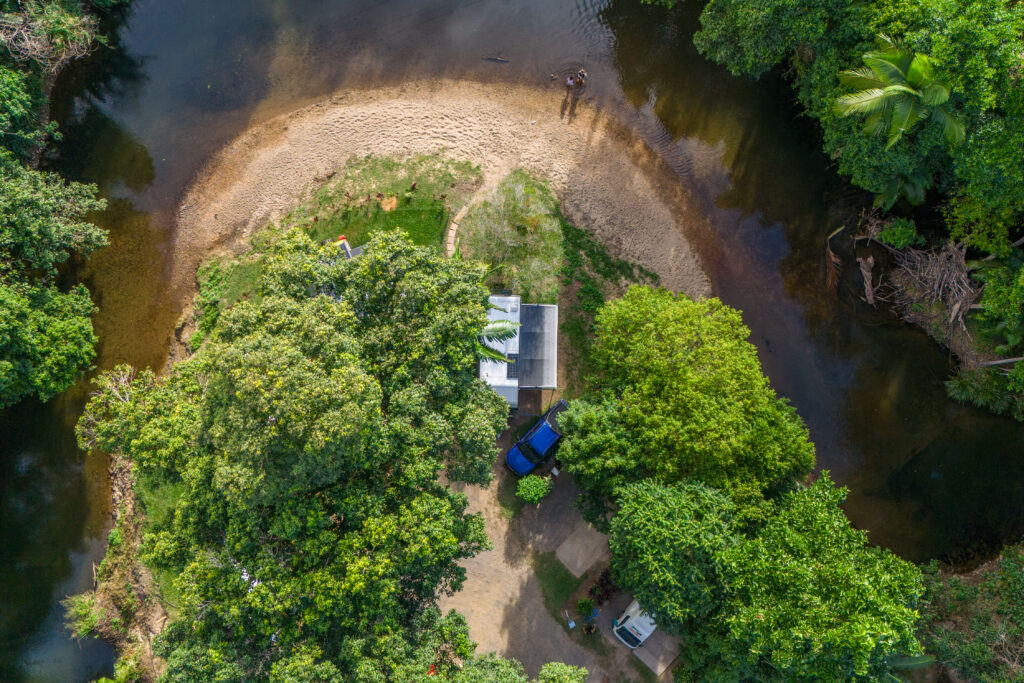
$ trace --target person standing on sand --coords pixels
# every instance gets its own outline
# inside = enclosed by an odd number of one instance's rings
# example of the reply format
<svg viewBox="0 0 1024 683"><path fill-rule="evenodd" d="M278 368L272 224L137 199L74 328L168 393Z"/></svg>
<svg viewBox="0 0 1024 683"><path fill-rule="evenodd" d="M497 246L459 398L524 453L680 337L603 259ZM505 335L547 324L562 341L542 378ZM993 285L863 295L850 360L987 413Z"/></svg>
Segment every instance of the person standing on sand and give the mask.
<svg viewBox="0 0 1024 683"><path fill-rule="evenodd" d="M585 80L587 76L585 69L581 67L577 73L576 80L579 86L582 87L585 85Z"/></svg>
<svg viewBox="0 0 1024 683"><path fill-rule="evenodd" d="M566 84L566 91L568 95L571 92L575 84L573 76L568 76Z"/></svg>

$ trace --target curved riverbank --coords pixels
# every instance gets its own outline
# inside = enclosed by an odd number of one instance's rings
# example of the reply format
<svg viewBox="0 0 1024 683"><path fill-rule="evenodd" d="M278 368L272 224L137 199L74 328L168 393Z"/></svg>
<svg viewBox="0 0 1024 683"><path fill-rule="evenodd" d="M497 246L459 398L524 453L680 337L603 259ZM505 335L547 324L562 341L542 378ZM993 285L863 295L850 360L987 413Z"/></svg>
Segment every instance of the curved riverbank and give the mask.
<svg viewBox="0 0 1024 683"><path fill-rule="evenodd" d="M659 274L663 286L695 296L708 296L711 285L685 233L703 221L667 165L624 125L602 111L565 95L564 87L539 88L460 81L430 81L383 89L345 92L253 126L215 155L188 189L180 205L174 241L172 278L176 289L190 298L197 266L212 251L236 249L251 233L293 208L306 191L342 169L350 158L371 155L400 156L444 150L449 156L481 165L486 190L519 166L547 179L571 222L591 230L614 254L638 263Z"/></svg>

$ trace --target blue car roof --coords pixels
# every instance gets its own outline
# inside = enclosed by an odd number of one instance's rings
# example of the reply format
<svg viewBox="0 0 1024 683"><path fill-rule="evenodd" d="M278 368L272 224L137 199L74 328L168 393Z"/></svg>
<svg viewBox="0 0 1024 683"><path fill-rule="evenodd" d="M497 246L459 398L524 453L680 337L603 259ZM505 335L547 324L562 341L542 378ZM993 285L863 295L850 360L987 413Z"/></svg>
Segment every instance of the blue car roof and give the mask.
<svg viewBox="0 0 1024 683"><path fill-rule="evenodd" d="M539 455L543 456L547 455L548 450L557 442L560 437L547 423L541 422L536 432L529 437L528 441L530 445Z"/></svg>
<svg viewBox="0 0 1024 683"><path fill-rule="evenodd" d="M528 460L519 450L517 446L513 446L506 454L506 463L516 474L521 476L529 473L537 466Z"/></svg>

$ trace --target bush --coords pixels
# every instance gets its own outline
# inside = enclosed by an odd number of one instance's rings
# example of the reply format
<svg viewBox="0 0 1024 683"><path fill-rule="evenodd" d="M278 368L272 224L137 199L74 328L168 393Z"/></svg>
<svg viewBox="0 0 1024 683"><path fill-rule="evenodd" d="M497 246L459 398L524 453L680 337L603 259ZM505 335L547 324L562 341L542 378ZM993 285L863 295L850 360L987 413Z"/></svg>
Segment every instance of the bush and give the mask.
<svg viewBox="0 0 1024 683"><path fill-rule="evenodd" d="M577 603L577 609L579 614L584 617L589 616L593 612L594 606L594 601L590 598L580 598Z"/></svg>
<svg viewBox="0 0 1024 683"><path fill-rule="evenodd" d="M551 492L553 488L553 484L550 479L536 475L528 475L520 480L517 486L516 494L521 498L528 503L536 504Z"/></svg>
<svg viewBox="0 0 1024 683"><path fill-rule="evenodd" d="M919 246L924 244L925 240L916 233L916 226L913 220L902 218L896 218L890 222L877 236L877 240L896 249L903 249L912 246Z"/></svg>
<svg viewBox="0 0 1024 683"><path fill-rule="evenodd" d="M63 601L63 605L66 611L66 623L75 638L81 639L96 636L99 624L103 617L103 611L95 603L95 595L91 593L85 593L70 596Z"/></svg>

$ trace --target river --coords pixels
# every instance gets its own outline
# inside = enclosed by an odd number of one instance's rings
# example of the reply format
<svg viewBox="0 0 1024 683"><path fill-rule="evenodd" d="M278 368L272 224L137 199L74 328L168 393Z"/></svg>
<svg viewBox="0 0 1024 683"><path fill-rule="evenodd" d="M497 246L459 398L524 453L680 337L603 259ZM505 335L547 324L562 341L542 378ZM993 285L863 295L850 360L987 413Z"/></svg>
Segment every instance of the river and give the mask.
<svg viewBox="0 0 1024 683"><path fill-rule="evenodd" d="M584 64L589 72L586 97L631 124L677 173L709 216L710 229L691 234L720 298L741 310L773 385L799 409L818 448L818 464L851 489L846 512L876 542L914 561L937 557L966 565L1024 532L1024 464L1018 456L1024 435L1020 424L949 402L941 386L952 365L946 352L884 310L864 304L852 244L845 234L834 245L846 265L837 298L825 290L823 240L836 226L853 224L867 198L836 177L820 151L813 123L801 117L782 79L740 80L698 56L690 42L699 6L672 14L627 0L592 2L585 0L264 0L217 4L199 0L137 0L109 45L61 75L52 107L65 139L44 162L73 179L97 183L110 205L96 220L110 231L110 244L78 272L100 306L98 370L123 362L160 368L180 314L169 286L169 247L177 200L205 159L251 123L345 87L364 87L440 76L541 85ZM0 417L0 569L0 680L86 681L111 670L112 652L99 642L74 643L62 628L61 597L88 587L108 529L106 461L77 451L72 428L88 391L87 380L45 405L28 401Z"/></svg>

